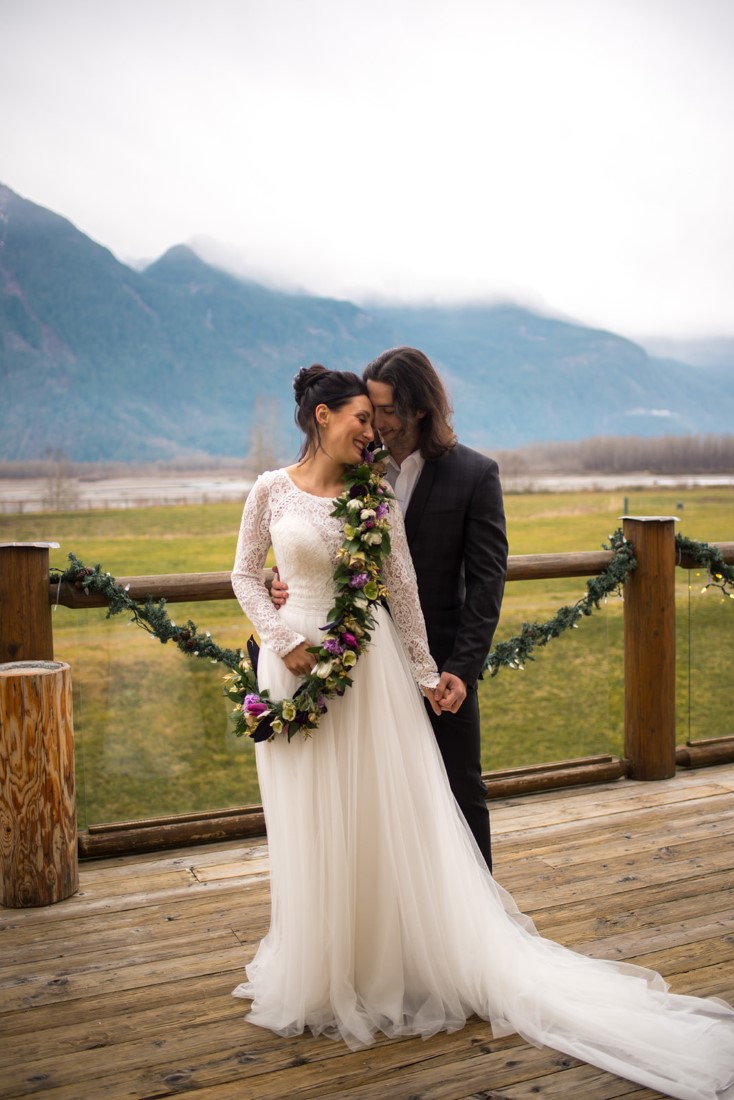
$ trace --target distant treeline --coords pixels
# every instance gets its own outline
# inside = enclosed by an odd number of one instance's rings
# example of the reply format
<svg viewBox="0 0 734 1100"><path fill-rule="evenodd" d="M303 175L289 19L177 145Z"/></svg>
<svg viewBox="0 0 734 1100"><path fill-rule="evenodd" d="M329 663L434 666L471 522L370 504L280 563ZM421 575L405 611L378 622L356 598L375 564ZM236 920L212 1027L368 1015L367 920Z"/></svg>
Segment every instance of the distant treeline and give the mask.
<svg viewBox="0 0 734 1100"><path fill-rule="evenodd" d="M734 474L734 434L644 437L636 436L599 436L573 442L545 442L511 450L491 450L491 454L498 462L505 476L521 476L525 474L619 474L632 473L671 474ZM88 463L72 462L61 452L53 451L46 458L22 462L0 462L0 479L33 478L96 480L121 477L151 477L191 473L240 476L244 473L256 473L274 463L253 462L254 455L236 459L196 454L166 462L136 463L110 462Z"/></svg>
<svg viewBox="0 0 734 1100"><path fill-rule="evenodd" d="M60 476L88 481L118 478L129 478L137 476L144 478L195 474L240 477L250 469L244 459L195 454L164 461L126 463L119 461L91 462L73 462L62 452L54 452L54 457L22 461L0 461L0 479L40 479Z"/></svg>
<svg viewBox="0 0 734 1100"><path fill-rule="evenodd" d="M635 436L600 436L574 442L539 443L515 450L493 451L504 475L519 476L526 473L585 474L646 473L661 474L734 473L734 434L721 435L662 436L650 438Z"/></svg>

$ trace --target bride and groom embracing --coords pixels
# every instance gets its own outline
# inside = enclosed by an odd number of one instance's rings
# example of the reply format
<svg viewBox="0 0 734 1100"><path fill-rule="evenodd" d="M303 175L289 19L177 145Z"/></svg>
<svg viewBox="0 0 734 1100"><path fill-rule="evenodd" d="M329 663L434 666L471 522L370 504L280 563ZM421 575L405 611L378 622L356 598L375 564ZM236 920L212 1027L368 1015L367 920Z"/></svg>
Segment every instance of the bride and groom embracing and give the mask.
<svg viewBox="0 0 734 1100"><path fill-rule="evenodd" d="M262 639L257 684L270 700L290 699L323 673L325 697L317 696L318 724L309 737L277 734L256 744L257 767L267 825L271 868L271 925L235 994L253 1000L247 1019L285 1036L309 1029L341 1038L354 1048L373 1042L375 1033L424 1036L461 1027L472 1013L488 1020L495 1036L517 1032L534 1044L546 1045L683 1100L734 1100L734 1011L722 1001L670 995L660 975L628 964L592 960L542 938L491 874L488 820L479 759L479 725L475 686L498 619L508 553L497 464L455 442L444 388L427 358L413 348L386 351L359 376L315 366L301 371L295 380L296 418L306 440L297 464L261 475L246 501L232 578L236 595ZM377 508L363 508L349 476L378 429L390 453L386 486L372 478ZM373 595L386 591L389 611L377 597L369 604L370 630L362 632L353 609L366 605L370 574L363 571L358 539L385 546ZM349 665L351 686L329 693L331 661L316 662L325 627L333 652ZM271 545L284 583L276 610L264 585L262 569ZM335 604L336 579L345 577L345 599Z"/></svg>

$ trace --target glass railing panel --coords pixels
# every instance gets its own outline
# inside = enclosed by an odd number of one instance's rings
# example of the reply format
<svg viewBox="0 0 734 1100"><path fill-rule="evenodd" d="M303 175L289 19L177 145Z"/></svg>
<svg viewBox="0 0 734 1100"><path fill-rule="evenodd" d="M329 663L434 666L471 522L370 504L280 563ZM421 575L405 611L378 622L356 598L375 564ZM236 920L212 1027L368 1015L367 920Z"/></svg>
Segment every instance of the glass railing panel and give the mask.
<svg viewBox="0 0 734 1100"><path fill-rule="evenodd" d="M71 611L60 606L54 613L55 655L70 664L72 670L79 827L116 821L135 820L260 803L252 741L234 737L229 718L232 705L222 692L226 666L184 655L170 643L163 645L139 627L129 625L124 615L107 621L104 609ZM200 629L209 630L220 647L241 647L252 630L234 600L169 606L170 617L181 624L191 617Z"/></svg>
<svg viewBox="0 0 734 1100"><path fill-rule="evenodd" d="M60 607L54 613L56 656L72 665L80 827L114 821L133 820L255 804L260 801L252 741L234 737L229 719L230 703L222 693L224 667L183 655L170 644L164 646L123 618L107 620L104 610L73 611ZM506 669L480 682L484 769L492 770L607 753L621 755L623 735L623 642L622 601L613 597L598 611L536 653L523 672ZM547 621L564 603L572 603L584 590L584 580L509 583L497 641L516 633L524 621ZM200 629L209 630L220 646L240 647L252 630L233 601L168 606L172 618L181 623L192 617Z"/></svg>
<svg viewBox="0 0 734 1100"><path fill-rule="evenodd" d="M234 738L229 717L231 706L221 691L225 668L181 654L173 645L162 645L121 616L107 621L104 610L73 611L60 607L53 612L56 656L72 665L80 826L243 806L260 802L252 741ZM506 669L480 683L483 767L488 771L602 754L623 755L624 668L623 651L623 601L614 595L598 610L536 653L523 672ZM701 595L706 575L677 571L676 742L723 736L733 733L726 692L731 631L731 605L712 590ZM524 622L544 622L585 594L585 578L508 583L496 643L515 635ZM233 600L168 606L172 618L181 623L190 617L222 646L241 647L252 629Z"/></svg>
<svg viewBox="0 0 734 1100"><path fill-rule="evenodd" d="M714 587L702 592L707 580L705 572L677 570L677 590L676 611L677 631L676 692L677 744L733 735L734 729L731 706L731 652L734 635L734 603Z"/></svg>
<svg viewBox="0 0 734 1100"><path fill-rule="evenodd" d="M482 762L485 770L496 770L558 761L599 754L623 755L623 606L621 598L612 597L590 616L582 618L577 629L571 629L534 651L535 660L526 662L524 671L502 668L495 677L485 677L478 687L482 720ZM495 642L502 642L519 633L523 623L545 622L553 618L561 606L573 604L586 593L585 578L508 583Z"/></svg>

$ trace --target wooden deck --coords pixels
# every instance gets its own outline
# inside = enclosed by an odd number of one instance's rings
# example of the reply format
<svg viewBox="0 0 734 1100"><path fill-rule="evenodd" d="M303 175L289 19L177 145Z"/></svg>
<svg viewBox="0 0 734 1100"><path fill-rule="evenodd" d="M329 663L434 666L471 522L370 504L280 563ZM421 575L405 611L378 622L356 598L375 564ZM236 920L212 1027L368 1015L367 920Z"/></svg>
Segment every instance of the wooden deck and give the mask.
<svg viewBox="0 0 734 1100"><path fill-rule="evenodd" d="M549 1050L536 1050L515 1037L495 1041L487 1024L473 1019L460 1033L422 1040L378 1041L374 1047L354 1054L337 1042L305 1036L284 1041L243 1021L245 1004L229 996L268 923L268 864L266 843L225 843L161 854L82 863L80 894L54 906L35 910L0 910L0 1098L41 1095L57 1100L125 1100L195 1094L197 1100L270 1100L296 1096L301 1100L490 1100L651 1098L660 1096ZM715 994L734 1001L734 765L681 773L672 781L644 784L627 781L503 800L492 805L497 875L544 934L592 955L634 960L662 971L676 991Z"/></svg>

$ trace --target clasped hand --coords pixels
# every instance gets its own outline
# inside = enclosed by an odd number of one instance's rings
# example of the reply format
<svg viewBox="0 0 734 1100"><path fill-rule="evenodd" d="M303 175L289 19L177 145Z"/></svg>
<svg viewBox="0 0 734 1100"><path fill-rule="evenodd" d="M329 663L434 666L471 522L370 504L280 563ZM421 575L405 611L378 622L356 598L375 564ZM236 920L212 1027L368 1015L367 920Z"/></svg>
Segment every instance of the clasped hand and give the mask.
<svg viewBox="0 0 734 1100"><path fill-rule="evenodd" d="M467 685L458 675L445 671L441 673L439 683L434 690L424 690L424 694L428 700L434 712L438 715L445 712L456 713L464 702L467 694Z"/></svg>

